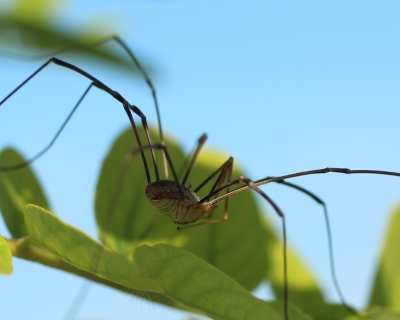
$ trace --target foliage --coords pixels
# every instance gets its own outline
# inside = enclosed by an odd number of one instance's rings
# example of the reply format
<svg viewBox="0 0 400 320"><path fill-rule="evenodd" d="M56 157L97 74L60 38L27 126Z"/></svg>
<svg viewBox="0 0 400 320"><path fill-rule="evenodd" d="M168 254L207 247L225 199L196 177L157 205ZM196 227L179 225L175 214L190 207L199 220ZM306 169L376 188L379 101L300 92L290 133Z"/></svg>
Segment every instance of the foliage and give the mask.
<svg viewBox="0 0 400 320"><path fill-rule="evenodd" d="M91 21L90 28L75 23L67 28L61 28L60 24L66 18L64 13L66 12L65 5L67 1L51 0L15 0L9 10L0 10L0 55L27 60L37 60L45 58L50 58L49 53L64 53L67 51L72 51L81 50L83 56L96 60L103 65L110 65L116 70L133 74L137 73L137 69L133 66L131 61L125 54L121 54L121 51L116 51L110 46L104 44L111 38L110 29L112 21L105 22L105 20ZM152 70L144 61L143 65L146 66L146 70ZM99 43L103 43L104 45L98 46ZM104 37L105 33L109 37Z"/></svg>
<svg viewBox="0 0 400 320"><path fill-rule="evenodd" d="M63 222L49 210L45 196L31 169L27 167L16 171L0 172L0 208L12 238L0 238L0 270L4 275L12 272L10 252L15 256L73 273L126 292L149 297L154 301L178 308L204 314L215 319L282 319L282 294L283 284L282 261L282 244L258 209L251 191L234 196L230 201L228 222L208 225L177 231L175 225L163 218L156 218L144 194L146 181L140 157L134 157L126 171L122 169L127 153L135 148L133 132L128 129L116 140L103 164L97 187L95 208L99 234L104 245ZM288 251L290 319L354 319L368 315L383 319L400 319L397 281L399 264L396 252L400 212L399 208L395 213L384 249L371 298L370 309L357 314L350 314L342 305L330 305L324 301L321 291L310 273L292 251ZM226 159L218 153L204 152L196 164L188 180L195 187L216 169L215 164L223 163ZM276 302L264 302L252 296L250 292L265 280L270 281L277 298ZM177 143L168 138L166 144L178 171L181 176L187 160ZM7 149L0 154L0 165L5 166L25 161L15 150ZM200 197L211 187L212 183L201 190ZM218 218L222 212L222 204L214 215ZM162 168L161 155L158 151L158 167ZM157 134L152 129L152 136L157 142ZM239 170L235 168L234 176L239 175Z"/></svg>

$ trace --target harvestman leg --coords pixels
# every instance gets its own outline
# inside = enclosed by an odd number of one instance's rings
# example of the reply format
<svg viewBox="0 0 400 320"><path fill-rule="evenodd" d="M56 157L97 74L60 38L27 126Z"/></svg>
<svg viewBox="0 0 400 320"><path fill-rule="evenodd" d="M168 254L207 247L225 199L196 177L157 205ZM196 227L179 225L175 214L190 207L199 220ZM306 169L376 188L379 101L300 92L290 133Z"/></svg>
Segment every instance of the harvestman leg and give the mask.
<svg viewBox="0 0 400 320"><path fill-rule="evenodd" d="M56 64L74 71L84 76L92 81L92 83L85 92L74 108L70 115L64 123L61 129L62 130L72 115L90 89L95 86L109 94L122 104L125 111L129 119L139 147L143 145L139 136L136 125L131 113L132 111L141 118L142 125L145 129L147 141L149 146L152 146L151 138L148 130L147 121L145 116L138 107L131 105L117 92L107 86L99 80L78 67L57 58L51 58L38 69L7 96L0 102L0 106L12 96L16 92L30 80L47 66L52 63ZM45 148L44 152L39 153L38 155L24 163L18 164L13 167L4 168L0 168L2 170L14 170L22 167L35 160L49 148ZM151 181L150 174L146 158L144 152L141 150L141 154L147 177L148 183ZM159 174L155 156L154 150L150 147L152 159L157 180L159 180ZM51 143L52 144L58 136L57 134Z"/></svg>
<svg viewBox="0 0 400 320"><path fill-rule="evenodd" d="M196 193L201 189L213 178L219 173L220 173L210 192L211 194L215 190L219 188L223 185L230 182L231 180L233 165L233 158L231 157L216 170L197 187L194 191ZM194 227L207 224L222 222L226 221L228 218L228 201L226 201L225 204L223 218L220 219L210 220L185 226L179 227L176 229L181 230L188 229ZM213 212L212 211L202 218L212 219ZM209 198L207 196L201 200L200 199L200 203L204 202ZM214 196L216 197L219 195L217 194Z"/></svg>
<svg viewBox="0 0 400 320"><path fill-rule="evenodd" d="M164 140L161 122L161 118L159 109L157 96L155 87L152 81L135 56L133 52L120 37L116 35L112 35L90 45L78 45L68 48L58 50L49 54L32 56L11 52L0 51L0 54L16 57L18 59L34 60L38 59L47 58L64 52L76 50L87 50L104 44L108 42L114 41L121 46L131 59L138 70L144 78L151 91L152 96L156 111L158 123L158 127L161 144L164 144ZM29 165L47 151L58 137L75 110L73 110L68 117L49 145L40 153L29 161ZM165 179L168 179L167 161L164 153L163 155L163 159ZM8 96L2 102L1 100L0 105L8 99ZM6 170L11 170L20 169L15 167L15 169L3 169ZM86 95L86 91L84 95Z"/></svg>
<svg viewBox="0 0 400 320"><path fill-rule="evenodd" d="M284 309L285 319L288 320L288 295L287 272L287 247L285 217L283 213L273 200L265 194L262 190L257 187L253 181L246 177L242 176L235 180L231 181L231 176L233 164L233 158L231 157L216 171L221 170L221 173L209 195L202 199L200 202L204 202L215 196L215 199L210 201L212 203L216 203L216 200L223 197L226 202L224 212L222 219L210 220L192 225L178 228L180 230L202 225L221 222L225 222L228 218L228 211L229 187L236 184L244 183L250 188L254 190L262 196L271 205L282 220L283 240L284 255L283 257L284 287ZM200 188L217 173L215 172L201 184ZM222 187L220 186L224 180L222 178L228 175L227 183ZM227 190L224 196L218 197L219 192L224 190Z"/></svg>
<svg viewBox="0 0 400 320"><path fill-rule="evenodd" d="M198 140L194 151L193 151L191 155L188 159L189 160L188 163L185 175L181 183L183 185L185 184L191 171L196 160L199 154L207 139L207 134L204 133ZM182 168L184 169L186 166L185 164Z"/></svg>
<svg viewBox="0 0 400 320"><path fill-rule="evenodd" d="M235 180L211 192L206 198L209 199L223 190L227 190L231 187L238 184L245 183L246 185L225 193L225 194L210 201L211 204L215 204L225 200L236 194L247 190L252 189L259 193L262 197L270 203L282 220L284 254L284 276L287 280L286 252L287 248L286 239L286 231L284 215L277 205L261 190L258 187L258 186L274 182L282 181L291 178L308 175L327 173L331 172L347 174L369 174L388 175L400 177L400 173L387 171L371 170L352 170L345 168L325 168L306 171L290 174L275 178L265 178L254 182L247 178L242 176ZM288 318L288 307L287 303L288 295L288 290L287 283L284 284L284 303L285 317ZM299 187L298 190L303 189L305 193L311 196L318 202L317 197L313 197L311 193L302 188ZM344 304L351 312L353 309ZM329 233L329 238L330 237L330 230ZM342 294L340 298L343 298ZM338 293L341 292L339 289Z"/></svg>
<svg viewBox="0 0 400 320"><path fill-rule="evenodd" d="M347 304L338 282L335 270L334 261L333 248L333 244L330 223L326 205L324 201L314 194L308 190L295 184L287 182L283 180L278 180L274 182L276 182L295 189L309 196L323 207L325 221L327 232L329 252L329 256L331 273L332 278L337 292L340 298L342 303L349 311L354 312L352 308ZM190 171L197 157L197 156L206 140L207 137L204 133L199 140L198 145L193 155L184 179L183 178L182 185L186 182ZM198 187L195 191L196 193L212 178L229 163L225 163L217 170ZM227 220L228 216L228 206L226 201L226 206L224 212L223 218L218 220L211 221L194 225L192 226L198 226L198 225L216 222L223 222ZM274 179L277 177L268 177L265 179ZM215 184L214 186L210 193L212 193L215 189ZM210 199L207 197L202 200L204 201ZM217 188L220 188L222 186L218 184ZM215 194L216 199L219 194ZM186 227L181 227L179 229L183 229ZM229 188L227 192L229 192ZM225 199L228 200L229 198Z"/></svg>
<svg viewBox="0 0 400 320"><path fill-rule="evenodd" d="M348 305L340 287L338 279L336 275L336 270L334 262L333 245L332 235L331 230L327 208L327 207L324 201L313 193L306 189L302 187L284 180L277 180L275 182L295 189L309 196L310 197L323 207L324 217L327 232L328 244L329 256L331 275L335 288L335 289L338 294L342 304L347 308L350 313L355 313L354 309ZM274 179L277 177L268 177L265 179Z"/></svg>
<svg viewBox="0 0 400 320"><path fill-rule="evenodd" d="M158 101L155 87L152 81L145 70L141 65L137 59L133 52L127 45L119 36L115 35L111 35L92 44L88 45L78 45L67 48L61 49L48 54L31 56L23 54L12 52L7 52L3 50L0 50L0 54L9 56L13 56L18 59L33 60L44 59L50 56L55 56L62 53L70 51L79 50L86 50L94 48L102 45L108 42L114 41L121 46L128 55L144 78L149 87L151 91L157 115L157 119L159 124L159 132L161 143L164 144L164 139L162 129L160 112L159 111ZM168 174L166 171L166 179L168 179ZM163 161L166 163L166 160Z"/></svg>

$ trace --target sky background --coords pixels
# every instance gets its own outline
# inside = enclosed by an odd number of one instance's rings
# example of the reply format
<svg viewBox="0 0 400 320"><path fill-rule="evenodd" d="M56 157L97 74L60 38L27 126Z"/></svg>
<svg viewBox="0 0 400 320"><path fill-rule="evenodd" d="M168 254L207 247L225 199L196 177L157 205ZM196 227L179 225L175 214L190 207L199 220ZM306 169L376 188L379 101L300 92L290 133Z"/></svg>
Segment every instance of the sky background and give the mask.
<svg viewBox="0 0 400 320"><path fill-rule="evenodd" d="M68 1L60 14L59 25L67 30L102 25L96 29L100 37L117 33L131 46L141 61L153 68L151 74L158 92L164 130L178 139L186 150L190 150L199 136L205 131L209 136L208 145L235 157L252 179L332 166L365 169L400 171L399 129L400 109L399 1L350 1L319 2L313 1L116 1ZM291 180L317 194L326 201L330 213L338 278L349 304L360 308L366 305L390 213L400 202L400 179L386 176L351 176L328 174ZM92 203L101 162L115 136L128 126L126 115L118 103L102 92L93 90L50 152L33 165L43 184L56 214L69 223L95 235ZM67 69L51 65L0 108L0 146L15 145L26 155L34 155L49 141L69 111L89 84L88 80ZM79 290L83 279L15 258L13 276L1 278L0 301L12 301L1 307L6 319L60 319ZM282 186L268 185L263 189L286 213L289 240L316 274L330 301L339 302L330 275L326 237L321 208L307 197ZM94 284L78 319L161 319L187 319L189 315ZM79 52L62 57L92 74L143 110L152 124L156 119L149 90L141 79L80 58ZM0 57L0 98L4 97L45 61L26 62ZM268 217L278 224L273 213L262 200L258 199ZM271 297L265 284L256 293L263 298ZM9 235L1 224L0 233Z"/></svg>

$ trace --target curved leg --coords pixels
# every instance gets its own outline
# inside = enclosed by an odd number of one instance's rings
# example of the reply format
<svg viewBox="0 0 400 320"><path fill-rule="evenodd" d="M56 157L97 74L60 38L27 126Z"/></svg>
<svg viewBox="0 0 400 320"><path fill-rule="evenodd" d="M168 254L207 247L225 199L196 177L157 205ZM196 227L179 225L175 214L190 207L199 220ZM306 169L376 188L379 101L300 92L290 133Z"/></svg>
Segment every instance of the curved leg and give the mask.
<svg viewBox="0 0 400 320"><path fill-rule="evenodd" d="M196 160L201 150L207 139L207 134L204 133L198 140L197 145L195 149L189 159L190 159L185 175L181 183L183 185L185 184L191 171Z"/></svg>
<svg viewBox="0 0 400 320"><path fill-rule="evenodd" d="M64 52L76 50L87 50L96 47L100 46L108 42L114 41L123 48L130 58L135 65L139 72L143 77L149 87L150 88L157 116L159 134L160 138L162 144L164 144L164 140L161 122L161 118L160 113L155 86L154 86L152 81L146 72L141 65L131 49L127 45L118 35L112 35L89 45L77 45L72 47L59 50L43 55L30 56L21 54L11 53L7 53L3 52L3 54L13 56L18 59L22 59L33 60L47 58ZM164 153L163 156L163 160L164 166L165 178L168 179L167 161ZM156 177L158 177L158 170L156 169ZM1 105L8 97L5 98L0 104ZM153 144L148 139L149 145ZM1 50L0 54L2 54ZM19 88L15 89L18 90ZM143 117L142 122L143 124Z"/></svg>
<svg viewBox="0 0 400 320"><path fill-rule="evenodd" d="M333 242L328 212L325 202L313 193L306 189L302 187L292 183L287 182L284 180L280 180L275 182L292 188L293 188L309 196L310 197L323 207L325 224L326 225L328 242L329 258L330 263L331 275L336 291L341 301L342 305L346 307L351 313L355 313L354 309L348 305L340 287L338 279L336 275L336 271L334 261ZM267 179L272 179L276 177L267 177Z"/></svg>
<svg viewBox="0 0 400 320"><path fill-rule="evenodd" d="M331 173L329 172L348 174L371 174L384 175L395 176L400 177L400 173L398 172L387 171L375 170L353 170L346 168L339 168L327 167L327 168L311 170L290 174L285 175L274 178L265 178L258 180L254 181L255 185L258 186L268 184L274 182L281 181L297 177L309 175ZM233 190L228 193L213 200L215 204L222 201L227 198L236 194L250 189L250 186L242 186ZM219 193L219 192L239 183L236 179L230 183L214 191L212 195Z"/></svg>
<svg viewBox="0 0 400 320"><path fill-rule="evenodd" d="M49 150L55 142L69 121L85 97L93 86L95 84L91 83L87 89L85 91L81 97L70 112L67 117L64 121L61 126L53 137L51 141L37 154L31 158L24 162L19 163L12 166L0 166L0 171L11 171L20 169L31 164L39 158Z"/></svg>
<svg viewBox="0 0 400 320"><path fill-rule="evenodd" d="M289 320L288 311L288 292L287 269L287 242L286 231L285 216L281 210L270 197L265 194L252 180L246 177L242 176L237 179L229 182L230 178L229 177L227 185L231 186L236 184L245 183L249 189L252 189L262 196L274 209L282 221L283 246L284 252L283 256L284 290L284 310L285 320ZM220 187L215 190L212 190L210 194L207 198L211 197L216 195L218 200L223 197L227 202L230 194L229 187ZM180 230L213 223L225 222L228 218L227 205L226 204L224 215L222 219L208 220L203 222L188 226L177 228ZM231 158L222 166L229 168L229 175L230 177L233 162L233 158ZM226 194L220 197L217 196L219 192L223 190L227 190ZM215 203L213 199L210 203ZM213 186L217 188L217 185ZM228 169L225 171L228 172ZM228 161L230 161L228 165Z"/></svg>

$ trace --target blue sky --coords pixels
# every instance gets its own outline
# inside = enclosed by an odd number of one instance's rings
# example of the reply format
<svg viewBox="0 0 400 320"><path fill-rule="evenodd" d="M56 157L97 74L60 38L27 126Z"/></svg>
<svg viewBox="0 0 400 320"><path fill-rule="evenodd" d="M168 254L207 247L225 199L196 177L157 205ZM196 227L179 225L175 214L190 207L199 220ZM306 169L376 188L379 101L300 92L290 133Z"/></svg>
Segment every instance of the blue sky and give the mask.
<svg viewBox="0 0 400 320"><path fill-rule="evenodd" d="M250 178L257 179L270 175L279 175L329 166L400 171L399 130L400 107L399 2L350 1L321 2L307 1L200 1L70 1L64 8L61 24L65 29L102 25L97 31L100 37L117 32L134 49L140 59L151 64L155 70L154 81L158 92L164 129L179 140L188 151L204 131L209 135L208 146L234 156ZM338 277L347 300L358 308L365 305L388 221L388 214L400 201L400 178L387 177L331 175L298 178L296 182L316 193L327 202L330 212ZM93 91L87 99L52 150L33 165L49 195L54 211L68 222L95 235L92 202L100 164L112 140L129 123L120 105L100 91ZM14 144L27 155L32 155L45 145L89 83L85 78L53 65L47 69L0 109L0 146ZM2 277L2 294L19 304L9 304L13 319L57 319L64 313L82 283L81 279L31 263L17 260L12 277ZM288 234L291 244L300 252L323 285L330 301L338 301L330 276L325 233L321 209L307 198L281 186L268 185L264 189L280 206L287 216ZM186 315L94 285L78 319L157 319L161 318L185 319ZM94 75L142 109L153 124L156 120L150 95L142 80L80 58L78 54L69 54L63 57ZM5 96L45 61L23 62L1 57L0 98ZM275 219L273 212L260 200L269 219ZM267 298L268 289L263 286L257 293ZM0 232L6 233L1 225Z"/></svg>

